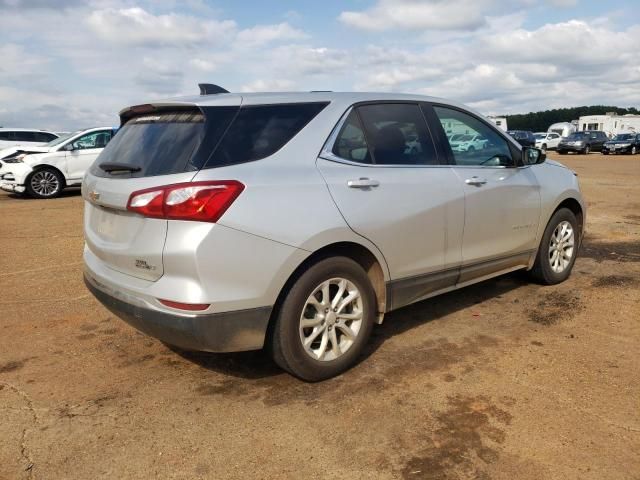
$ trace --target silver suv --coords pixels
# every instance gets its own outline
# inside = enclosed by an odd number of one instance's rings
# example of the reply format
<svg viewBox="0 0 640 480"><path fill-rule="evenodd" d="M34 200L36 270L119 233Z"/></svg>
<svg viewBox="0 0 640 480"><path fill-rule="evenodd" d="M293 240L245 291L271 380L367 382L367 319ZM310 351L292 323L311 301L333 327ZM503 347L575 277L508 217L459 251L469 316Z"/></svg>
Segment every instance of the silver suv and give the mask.
<svg viewBox="0 0 640 480"><path fill-rule="evenodd" d="M186 349L220 352L267 348L279 366L307 382L337 376L356 362L372 330L389 311L517 269L528 269L537 281L551 285L565 280L570 274L583 234L585 207L574 172L549 159L538 148L523 148L482 116L461 105L444 100L416 95L329 92L234 94L215 88L212 94L206 94L129 107L120 112L122 127L85 176L85 284L108 309L136 328L167 343ZM452 149L448 139L459 133L482 136L482 149Z"/></svg>

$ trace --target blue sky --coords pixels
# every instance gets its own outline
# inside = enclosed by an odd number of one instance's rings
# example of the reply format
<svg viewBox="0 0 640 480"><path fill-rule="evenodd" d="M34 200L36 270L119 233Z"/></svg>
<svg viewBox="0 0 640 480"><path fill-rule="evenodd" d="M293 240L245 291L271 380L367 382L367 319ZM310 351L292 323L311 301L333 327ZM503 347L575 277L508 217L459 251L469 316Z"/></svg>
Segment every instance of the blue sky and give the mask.
<svg viewBox="0 0 640 480"><path fill-rule="evenodd" d="M327 89L414 92L460 100L487 114L513 113L590 104L640 107L640 26L637 1L551 0L429 0L278 1L128 0L0 0L0 125L68 130L86 126L118 124L117 112L126 105L164 97L196 93L198 81L217 83L232 91Z"/></svg>

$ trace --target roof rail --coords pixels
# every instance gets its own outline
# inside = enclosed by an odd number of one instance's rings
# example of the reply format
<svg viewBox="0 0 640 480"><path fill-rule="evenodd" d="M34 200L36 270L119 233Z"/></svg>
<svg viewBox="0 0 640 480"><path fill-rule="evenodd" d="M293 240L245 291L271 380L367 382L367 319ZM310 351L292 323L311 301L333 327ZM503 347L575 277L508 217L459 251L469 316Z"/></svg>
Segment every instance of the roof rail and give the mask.
<svg viewBox="0 0 640 480"><path fill-rule="evenodd" d="M224 93L230 93L225 89L215 84L203 83L199 83L198 85L200 89L200 95L208 95Z"/></svg>

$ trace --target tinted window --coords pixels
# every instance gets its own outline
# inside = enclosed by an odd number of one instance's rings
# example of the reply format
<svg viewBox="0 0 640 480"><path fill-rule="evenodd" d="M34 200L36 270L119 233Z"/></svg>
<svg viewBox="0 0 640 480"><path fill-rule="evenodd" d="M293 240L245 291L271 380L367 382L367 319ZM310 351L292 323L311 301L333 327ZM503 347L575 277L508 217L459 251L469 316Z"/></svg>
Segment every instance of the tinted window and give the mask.
<svg viewBox="0 0 640 480"><path fill-rule="evenodd" d="M45 132L37 132L35 133L36 141L44 143L47 143L57 138L57 136L53 134Z"/></svg>
<svg viewBox="0 0 640 480"><path fill-rule="evenodd" d="M23 131L17 131L15 132L14 133L14 137L15 141L22 142L35 142L37 141L35 132Z"/></svg>
<svg viewBox="0 0 640 480"><path fill-rule="evenodd" d="M149 176L169 174L198 169L190 163L194 153L201 143L205 133L205 117L199 110L190 111L153 113L137 116L128 120L102 152L90 171L95 175L102 176ZM141 167L140 171L130 175L110 174L100 169L99 165L105 162L112 162ZM233 115L236 109L232 109L229 113Z"/></svg>
<svg viewBox="0 0 640 480"><path fill-rule="evenodd" d="M456 110L435 106L434 110L445 130L456 165L508 166L515 165L506 139L491 127L473 116ZM464 137L451 141L453 135L463 133ZM448 129L444 125L451 125Z"/></svg>
<svg viewBox="0 0 640 480"><path fill-rule="evenodd" d="M4 132L0 132L0 140L9 141L10 141L13 139L13 135L11 134L14 132L2 131Z"/></svg>
<svg viewBox="0 0 640 480"><path fill-rule="evenodd" d="M352 109L347 118L342 126L340 131L333 146L332 153L338 157L356 162L367 163L371 163L371 158L366 141L363 128L356 110Z"/></svg>
<svg viewBox="0 0 640 480"><path fill-rule="evenodd" d="M433 142L429 133L423 116L419 106L412 104L378 104L376 105L365 105L357 108L363 125L374 163L388 165L432 165L438 163Z"/></svg>
<svg viewBox="0 0 640 480"><path fill-rule="evenodd" d="M252 161L268 157L280 149L311 121L328 103L305 103L303 104L285 104L242 107L225 134L210 160L206 164L206 168Z"/></svg>

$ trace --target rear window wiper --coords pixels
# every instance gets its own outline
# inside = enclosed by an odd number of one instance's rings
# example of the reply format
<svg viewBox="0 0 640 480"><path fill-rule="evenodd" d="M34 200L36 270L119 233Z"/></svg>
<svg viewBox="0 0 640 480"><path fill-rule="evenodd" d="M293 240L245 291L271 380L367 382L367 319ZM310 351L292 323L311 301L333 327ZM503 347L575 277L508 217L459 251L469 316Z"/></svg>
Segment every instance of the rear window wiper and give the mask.
<svg viewBox="0 0 640 480"><path fill-rule="evenodd" d="M104 162L99 164L99 168L108 173L117 172L137 172L141 170L141 167L124 163L112 162Z"/></svg>

